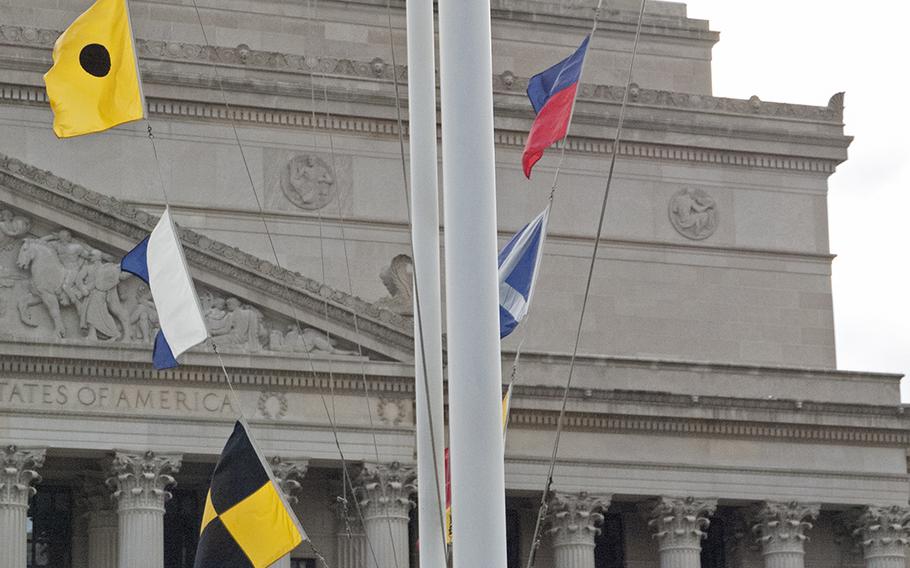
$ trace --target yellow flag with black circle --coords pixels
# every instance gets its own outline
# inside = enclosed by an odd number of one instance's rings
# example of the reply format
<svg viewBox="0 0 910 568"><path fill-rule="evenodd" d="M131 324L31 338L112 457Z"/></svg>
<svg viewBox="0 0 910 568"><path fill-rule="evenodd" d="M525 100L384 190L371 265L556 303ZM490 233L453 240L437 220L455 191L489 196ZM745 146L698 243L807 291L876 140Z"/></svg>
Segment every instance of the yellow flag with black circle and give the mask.
<svg viewBox="0 0 910 568"><path fill-rule="evenodd" d="M242 421L238 421L223 451L213 474L204 509L194 568L266 568L296 548L307 537L261 456Z"/></svg>
<svg viewBox="0 0 910 568"><path fill-rule="evenodd" d="M44 76L47 93L54 115L54 132L60 139L103 131L118 125L145 117L145 108L126 0L97 0L89 9L77 18L57 40L53 52L53 66Z"/></svg>

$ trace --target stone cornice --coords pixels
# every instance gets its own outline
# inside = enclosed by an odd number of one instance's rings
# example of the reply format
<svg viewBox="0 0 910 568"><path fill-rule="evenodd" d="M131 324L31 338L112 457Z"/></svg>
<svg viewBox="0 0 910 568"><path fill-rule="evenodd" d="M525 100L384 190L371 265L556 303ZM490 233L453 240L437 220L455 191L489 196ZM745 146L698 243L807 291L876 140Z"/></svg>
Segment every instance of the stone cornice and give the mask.
<svg viewBox="0 0 910 568"><path fill-rule="evenodd" d="M179 229L187 259L193 265L211 270L234 282L265 292L296 307L302 313L309 313L349 328L389 345L404 353L412 352L412 325L410 320L309 278L187 229ZM148 235L158 221L155 217L111 197L95 192L0 153L0 184L22 196L26 196L138 242Z"/></svg>
<svg viewBox="0 0 910 568"><path fill-rule="evenodd" d="M608 433L644 432L673 436L691 436L748 439L781 439L804 442L870 446L903 447L910 445L910 429L905 425L897 425L893 428L868 428L864 427L782 423L762 421L695 419L688 417L667 417L663 416L569 412L564 419L564 429L585 432ZM514 407L510 413L509 428L552 430L557 426L559 411L528 410Z"/></svg>
<svg viewBox="0 0 910 568"><path fill-rule="evenodd" d="M595 468L599 470L632 470L669 471L695 473L730 473L748 475L772 475L778 477L810 477L818 479L830 479L849 480L858 484L875 481L893 481L904 482L910 480L910 476L903 474L855 472L811 469L788 469L772 467L745 467L741 465L729 466L712 464L708 465L694 465L690 463L674 462L625 461L597 459L592 457L578 458L560 457L559 462L561 467ZM527 467L547 468L549 464L549 456L541 457L522 455L506 455L506 464Z"/></svg>
<svg viewBox="0 0 910 568"><path fill-rule="evenodd" d="M675 394L667 392L618 390L599 390L572 388L569 392L569 399L573 401L602 402L629 404L671 406L679 408L724 409L746 409L770 412L792 412L852 416L906 417L910 422L910 413L905 414L902 406L862 405L827 402L816 402L791 399L765 399ZM516 385L514 394L530 399L558 400L564 391L560 387Z"/></svg>
<svg viewBox="0 0 910 568"><path fill-rule="evenodd" d="M805 403L799 411L807 416L805 423L786 422L784 411L794 409L795 401L787 401L722 397L703 397L695 401L688 396L651 392L647 393L624 390L570 392L573 403L582 400L596 400L635 404L647 408L641 414L569 410L564 423L566 430L597 433L644 432L674 436L690 436L747 439L778 439L803 442L879 446L910 446L910 418L899 413L900 408L860 405ZM205 367L188 365L162 372L155 372L145 363L5 355L0 360L0 378L20 378L99 380L122 380L132 382L178 382L188 384L225 384L221 370L214 365ZM364 389L362 375L337 369L316 371L253 369L231 369L232 381L237 385L259 388L274 385L289 389L361 395ZM535 397L558 403L561 389L517 385L509 428L553 430L559 414L558 409L529 408L526 401ZM405 376L378 376L367 373L368 389L374 396L379 395L410 398L414 396L413 378ZM874 427L825 423L834 414L888 419L892 425ZM686 415L660 415L664 412L695 407L717 414L721 409L735 409L741 418L699 418ZM776 419L749 419L750 410L777 416Z"/></svg>
<svg viewBox="0 0 910 568"><path fill-rule="evenodd" d="M794 367L716 362L610 356L579 354L575 358L579 364L590 364L641 367L658 370L681 369L703 372L732 373L758 375L773 375L791 376L795 379L802 377L823 378L833 380L861 380L894 382L899 383L904 375L897 373L847 371L834 369L823 369L804 367ZM546 353L538 352L536 353L522 353L522 360L549 363L568 363L571 358L569 353L550 352ZM506 355L514 356L514 352L502 351ZM910 415L910 404L902 406L907 407ZM901 406L898 402L897 407Z"/></svg>
<svg viewBox="0 0 910 568"><path fill-rule="evenodd" d="M243 44L236 47L208 46L188 43L137 39L137 49L142 60L194 63L209 66L355 79L391 83L395 72L400 80L407 81L407 67L401 64L393 71L392 65L379 56L368 62L341 58L305 56L295 54L254 50ZM632 106L681 109L699 112L718 112L727 114L819 122L831 124L841 124L843 120L843 92L832 96L826 107L760 101L756 96L747 100L646 89L633 85L629 100ZM41 72L50 64L50 50L60 31L7 25L0 25L0 44L15 46L44 48ZM579 90L579 101L619 103L623 100L624 87L584 83ZM517 95L523 98L529 78L515 76L511 71L506 70L493 76L494 92Z"/></svg>
<svg viewBox="0 0 910 568"><path fill-rule="evenodd" d="M174 119L224 122L229 121L270 127L327 130L345 134L397 136L398 128L395 120L378 118L338 115L332 115L330 120L323 115L314 116L312 112L248 106L232 104L229 111L222 103L179 100L147 97L150 116ZM692 147L631 141L620 142L619 155L628 158L639 158L664 161L710 164L758 169L782 170L829 175L835 171L838 160ZM0 104L7 103L46 107L48 103L45 90L41 87L0 84ZM568 141L567 150L580 154L608 155L613 151L610 139L573 136ZM497 146L519 150L524 147L526 136L524 131L497 129L494 135Z"/></svg>

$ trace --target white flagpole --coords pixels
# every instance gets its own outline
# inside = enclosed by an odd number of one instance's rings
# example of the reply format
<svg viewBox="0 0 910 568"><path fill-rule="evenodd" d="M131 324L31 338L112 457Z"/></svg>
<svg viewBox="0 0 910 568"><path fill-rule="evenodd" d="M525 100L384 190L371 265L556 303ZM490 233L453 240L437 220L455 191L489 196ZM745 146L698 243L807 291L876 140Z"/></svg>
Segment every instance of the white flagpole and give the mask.
<svg viewBox="0 0 910 568"><path fill-rule="evenodd" d="M454 568L506 568L505 498L502 423L497 251L490 0L439 0L440 71L443 139L442 143L443 163L450 437L454 547Z"/></svg>
<svg viewBox="0 0 910 568"><path fill-rule="evenodd" d="M419 539L421 568L440 568L446 566L446 548L443 524L445 502L442 336L439 236L439 204L437 162L436 95L433 0L407 0L409 146L411 173L411 223L415 278L415 377Z"/></svg>

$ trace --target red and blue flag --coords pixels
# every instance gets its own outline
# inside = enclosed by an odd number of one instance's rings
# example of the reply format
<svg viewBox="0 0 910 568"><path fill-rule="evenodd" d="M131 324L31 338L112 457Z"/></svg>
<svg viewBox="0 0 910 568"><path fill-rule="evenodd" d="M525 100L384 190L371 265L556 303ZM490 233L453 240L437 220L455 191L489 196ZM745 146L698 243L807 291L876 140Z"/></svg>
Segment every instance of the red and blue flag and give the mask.
<svg viewBox="0 0 910 568"><path fill-rule="evenodd" d="M533 166L543 155L545 149L566 136L589 39L587 35L577 50L567 58L531 78L528 85L527 94L537 115L528 136L522 158L523 169L526 177L530 178Z"/></svg>

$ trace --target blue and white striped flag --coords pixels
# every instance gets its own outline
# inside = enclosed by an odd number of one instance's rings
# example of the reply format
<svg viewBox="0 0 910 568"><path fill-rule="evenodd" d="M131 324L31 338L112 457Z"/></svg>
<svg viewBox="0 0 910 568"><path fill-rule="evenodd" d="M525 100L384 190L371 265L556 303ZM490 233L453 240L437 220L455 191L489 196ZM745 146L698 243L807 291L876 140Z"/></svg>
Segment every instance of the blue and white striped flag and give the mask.
<svg viewBox="0 0 910 568"><path fill-rule="evenodd" d="M121 269L137 276L147 283L156 306L161 328L154 341L153 362L156 369L177 367L176 357L206 339L208 334L193 282L188 271L182 247L168 209L166 209L152 233L121 260Z"/></svg>
<svg viewBox="0 0 910 568"><path fill-rule="evenodd" d="M500 337L503 338L510 334L526 315L532 296L538 268L542 257L542 246L546 235L549 207L521 230L515 234L499 254L498 259L499 270L500 330Z"/></svg>

